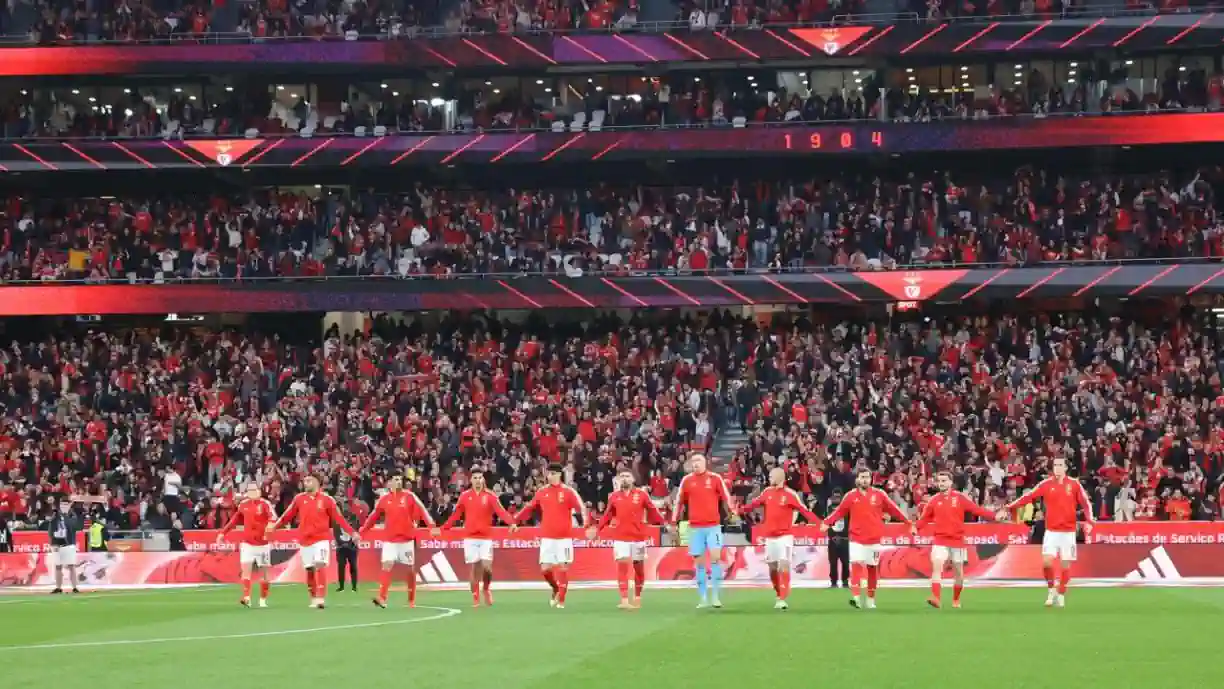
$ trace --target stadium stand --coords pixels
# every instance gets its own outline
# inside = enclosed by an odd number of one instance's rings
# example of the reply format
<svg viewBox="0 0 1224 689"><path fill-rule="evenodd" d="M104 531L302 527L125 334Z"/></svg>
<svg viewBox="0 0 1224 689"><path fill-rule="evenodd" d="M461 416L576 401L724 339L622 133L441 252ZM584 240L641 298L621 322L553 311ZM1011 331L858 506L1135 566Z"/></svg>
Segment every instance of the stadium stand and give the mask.
<svg viewBox="0 0 1224 689"><path fill-rule="evenodd" d="M283 509L309 471L326 475L330 490L368 509L389 474L405 473L435 516L444 517L474 467L488 468L507 506L518 507L542 481L545 463L558 460L596 513L616 471L629 467L658 499L675 487L686 451L707 450L727 427L742 432L746 444L718 461L741 499L755 492L775 465L819 512L865 466L907 511L921 506L937 470L950 469L973 498L994 509L1034 484L1054 456L1068 457L1103 519L1215 519L1221 515L1221 349L1213 310L1165 302L1121 310L1116 305L1024 303L884 317L878 312L792 311L763 320L723 311L587 313L583 325L558 315L379 316L358 332L288 333L269 324L173 326L3 324L12 344L0 350L0 511L27 528L42 525L62 494L101 497L106 521L118 529L214 528L231 514L242 482L252 479ZM563 179L535 185L546 171L467 186L463 173L381 187L328 187L311 181L275 189L232 183L218 160L216 185L101 196L102 183L78 178L52 193L9 175L0 214L0 283L167 283L191 281L447 279L491 275L682 275L693 273L852 271L1224 259L1224 231L1215 194L1224 172L1191 154L1135 172L1063 168L1053 155L1016 165L931 166L919 148L901 164L849 163L792 176L794 157L767 173L751 171L694 184ZM1224 100L1219 56L1186 53L1127 70L1106 60L1015 63L1014 71L948 62L925 84L900 60L862 79L850 61L818 91L818 70L723 69L697 62L665 74L471 74L358 83L365 75L340 75L322 90L311 75L286 89L279 77L133 80L34 80L6 91L0 131L5 140L143 139L387 136L529 130L565 135L615 128L767 127L867 120L920 126L938 120L1141 117L1152 112L1215 112ZM0 10L2 45L391 39L433 33L691 30L822 22L869 10L868 3L789 0L679 3L674 22L644 21L637 2L585 2L337 3L51 3L19 0ZM931 2L876 22L1175 14L1201 8L1196 1L1114 8L1077 2Z"/></svg>
<svg viewBox="0 0 1224 689"><path fill-rule="evenodd" d="M108 521L119 527L213 526L228 515L242 480L255 479L283 507L306 471L324 471L337 493L369 505L388 474L407 471L429 507L444 516L472 466L488 467L508 505L518 506L542 480L545 463L563 461L582 495L597 512L616 469L631 468L658 498L676 486L684 451L705 448L721 426L747 428L751 441L726 468L737 497L757 489L772 466L785 466L791 484L819 508L852 482L855 468L870 468L898 502L912 509L930 492L934 471L950 467L975 498L992 507L1034 483L1052 456L1066 456L1084 480L1103 519L1215 518L1223 447L1219 340L1201 312L1127 317L1102 313L975 315L885 324L785 319L766 327L716 311L701 319L643 312L627 323L608 316L580 326L535 319L517 324L487 316L426 324L379 319L366 334L330 332L324 341L295 343L252 331L80 333L15 344L0 353L4 374L0 508L23 524L39 524L61 493L105 496Z"/></svg>
<svg viewBox="0 0 1224 689"><path fill-rule="evenodd" d="M352 94L349 100L321 107L300 96L284 101L230 90L205 100L168 87L127 88L101 100L67 89L48 97L16 96L1 110L0 131L6 138L86 137L165 138L236 136L352 135L380 130L386 135L432 132L549 131L559 126L574 129L800 126L819 123L866 120L905 123L1018 117L1109 116L1155 113L1198 112L1217 109L1224 98L1224 80L1218 71L1199 66L1169 69L1160 81L1151 78L1139 92L1122 77L1108 89L1097 89L1090 79L1055 84L1035 70L1015 86L995 88L986 96L967 89L952 94L889 87L882 98L873 84L821 93L804 85L791 93L785 85L764 88L764 82L749 81L746 89L741 75L704 74L659 80L625 80L618 94L586 83L581 102L549 106L544 94L482 85L478 82L462 85L455 116L446 117L446 101L401 91Z"/></svg>
<svg viewBox="0 0 1224 689"><path fill-rule="evenodd" d="M46 0L20 0L0 9L0 33L9 43L68 44L98 42L240 41L289 40L384 40L427 33L513 33L579 31L654 31L679 28L697 31L856 21L1030 20L1035 17L1047 18L1182 13L1209 9L1215 5L1207 0L1114 3L1085 0L1030 0L1026 2L951 2L940 0L891 4L883 15L864 0L833 3L822 0L687 0L673 4L675 14L661 21L643 21L643 4L637 0L518 0L465 0L461 2L344 2L290 3L280 0L237 3L149 2L122 0L100 7L87 4L69 8Z"/></svg>
<svg viewBox="0 0 1224 689"><path fill-rule="evenodd" d="M1224 256L1224 242L1214 192L1220 169L1077 178L1024 168L1011 175L967 179L898 173L891 180L854 175L772 183L738 183L720 187L549 189L478 192L418 186L406 195L314 195L267 191L231 196L164 196L126 199L9 199L0 218L0 277L6 280L120 282L343 276L425 277L484 273L532 273L784 270L830 269L875 270L904 266L989 263L1019 265L1045 262Z"/></svg>

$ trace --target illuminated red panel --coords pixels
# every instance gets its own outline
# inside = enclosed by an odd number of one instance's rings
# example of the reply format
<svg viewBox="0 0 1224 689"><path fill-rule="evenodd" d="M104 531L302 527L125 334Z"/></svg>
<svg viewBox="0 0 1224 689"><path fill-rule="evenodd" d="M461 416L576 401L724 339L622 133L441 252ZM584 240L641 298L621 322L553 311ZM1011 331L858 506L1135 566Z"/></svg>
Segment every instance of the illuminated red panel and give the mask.
<svg viewBox="0 0 1224 689"><path fill-rule="evenodd" d="M828 55L834 55L866 34L871 31L872 27L866 26L859 27L813 28L790 29L790 32L798 38L821 50Z"/></svg>
<svg viewBox="0 0 1224 689"><path fill-rule="evenodd" d="M897 300L910 301L920 301L933 297L949 285L965 276L969 270L958 269L954 270L900 271L882 273L863 273L858 276Z"/></svg>
<svg viewBox="0 0 1224 689"><path fill-rule="evenodd" d="M222 166L227 166L242 157L262 143L262 139L227 139L225 140L188 140L183 143L207 158Z"/></svg>

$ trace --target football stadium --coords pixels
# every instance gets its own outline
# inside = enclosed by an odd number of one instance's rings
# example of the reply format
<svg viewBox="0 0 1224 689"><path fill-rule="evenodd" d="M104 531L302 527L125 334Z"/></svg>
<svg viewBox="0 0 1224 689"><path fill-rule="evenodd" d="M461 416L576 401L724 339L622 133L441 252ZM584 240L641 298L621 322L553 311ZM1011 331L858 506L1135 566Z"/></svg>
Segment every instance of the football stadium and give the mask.
<svg viewBox="0 0 1224 689"><path fill-rule="evenodd" d="M823 684L880 687L1198 687L1213 683L1214 630L1224 611L1224 224L1214 187L1224 183L1224 17L1213 3L684 0L85 2L11 1L0 12L0 654L13 684L316 686L668 687Z"/></svg>

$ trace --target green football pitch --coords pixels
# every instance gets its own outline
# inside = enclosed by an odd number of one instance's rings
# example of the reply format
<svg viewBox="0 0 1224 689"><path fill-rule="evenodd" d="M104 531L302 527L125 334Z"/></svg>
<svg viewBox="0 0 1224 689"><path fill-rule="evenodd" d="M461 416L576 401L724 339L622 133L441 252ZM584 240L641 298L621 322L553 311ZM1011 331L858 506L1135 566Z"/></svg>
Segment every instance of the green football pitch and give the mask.
<svg viewBox="0 0 1224 689"><path fill-rule="evenodd" d="M493 608L472 609L467 592L422 591L419 608L408 610L397 592L389 610L374 609L367 593L330 593L327 610L308 610L302 586L274 587L268 609L247 610L237 605L237 588L120 592L66 596L28 595L0 598L0 661L9 687L86 686L91 689L267 687L357 689L389 687L531 689L547 687L594 689L695 689L769 687L944 688L1164 689L1218 686L1224 589L1184 588L1072 589L1065 609L1044 609L1044 589L970 589L961 610L927 608L922 589L884 589L876 611L852 610L843 591L795 590L789 612L774 611L769 590L725 590L723 610L695 610L695 592L678 590L647 591L641 611L618 611L613 590L574 590L565 610L552 610L543 591L501 591Z"/></svg>

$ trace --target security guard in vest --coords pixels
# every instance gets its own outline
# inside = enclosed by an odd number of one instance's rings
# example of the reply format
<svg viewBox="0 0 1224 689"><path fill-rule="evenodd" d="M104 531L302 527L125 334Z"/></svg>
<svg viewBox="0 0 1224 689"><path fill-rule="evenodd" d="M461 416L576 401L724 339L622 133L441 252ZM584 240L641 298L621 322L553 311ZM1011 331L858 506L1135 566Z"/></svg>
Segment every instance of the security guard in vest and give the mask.
<svg viewBox="0 0 1224 689"><path fill-rule="evenodd" d="M99 514L95 516L87 530L86 541L88 552L107 552L109 548L110 535L104 521Z"/></svg>

